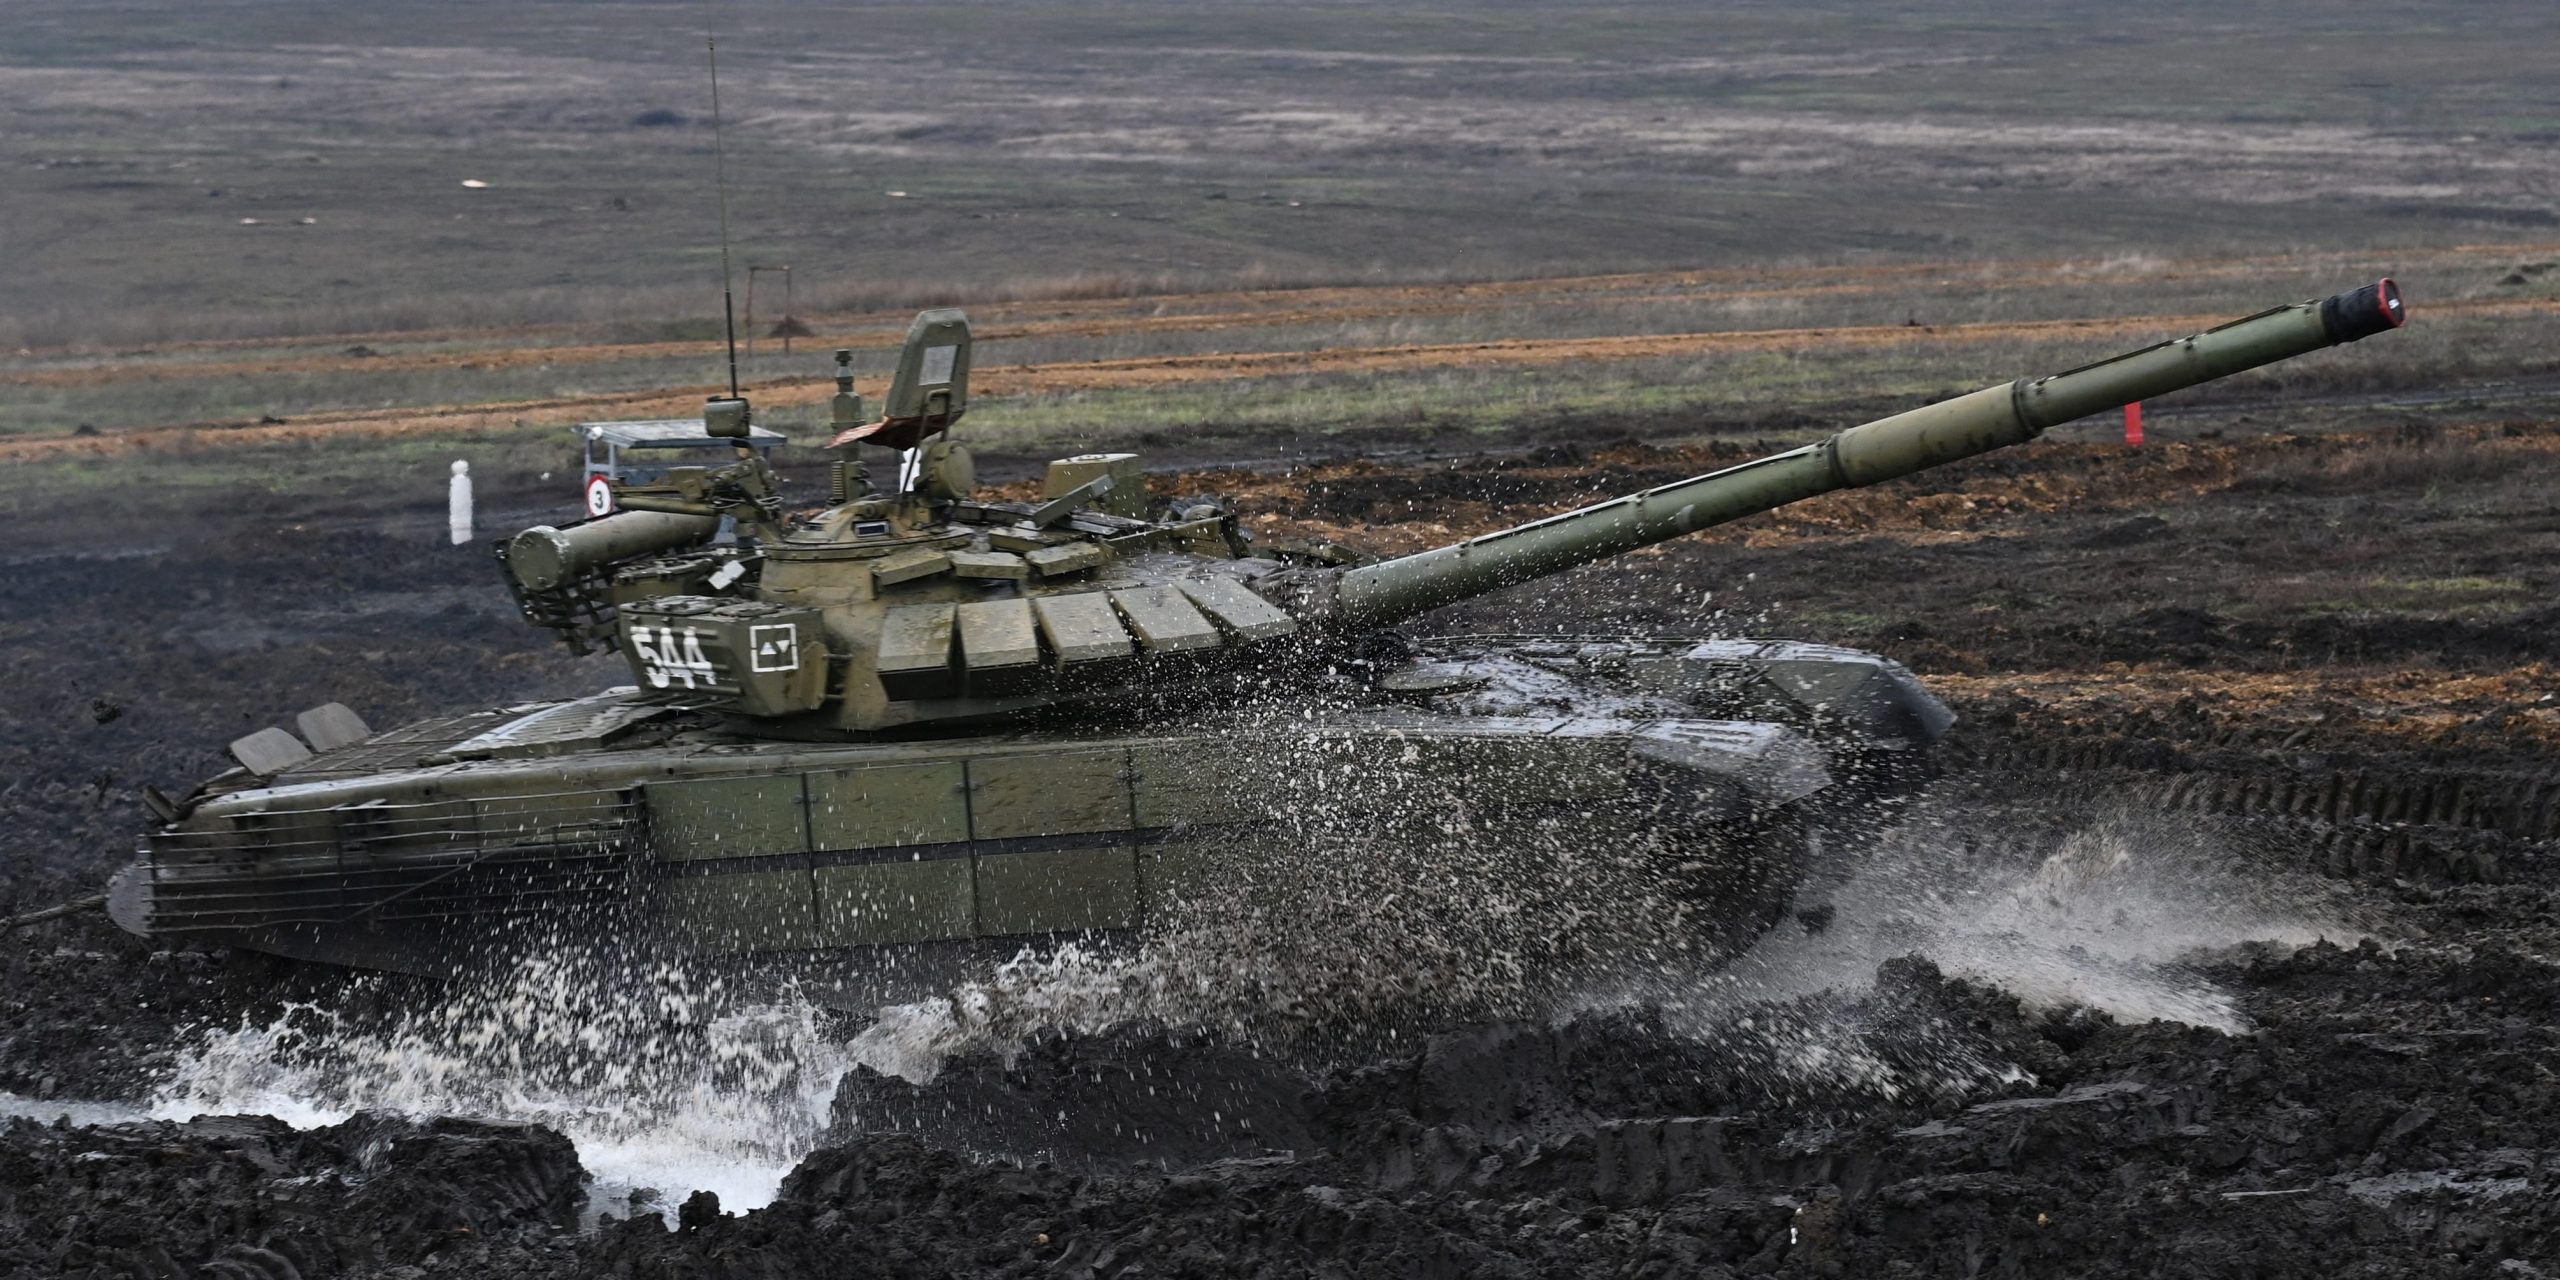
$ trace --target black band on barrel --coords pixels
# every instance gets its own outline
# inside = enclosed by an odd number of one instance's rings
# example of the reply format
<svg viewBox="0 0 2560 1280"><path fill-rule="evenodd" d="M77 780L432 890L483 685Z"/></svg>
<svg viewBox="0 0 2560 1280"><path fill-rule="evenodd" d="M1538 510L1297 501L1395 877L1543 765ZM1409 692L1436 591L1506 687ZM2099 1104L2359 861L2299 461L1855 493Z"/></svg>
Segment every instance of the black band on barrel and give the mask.
<svg viewBox="0 0 2560 1280"><path fill-rule="evenodd" d="M2347 343L2405 325L2406 313L2395 283L2386 277L2375 284L2327 298L2320 305L2320 316L2331 343Z"/></svg>

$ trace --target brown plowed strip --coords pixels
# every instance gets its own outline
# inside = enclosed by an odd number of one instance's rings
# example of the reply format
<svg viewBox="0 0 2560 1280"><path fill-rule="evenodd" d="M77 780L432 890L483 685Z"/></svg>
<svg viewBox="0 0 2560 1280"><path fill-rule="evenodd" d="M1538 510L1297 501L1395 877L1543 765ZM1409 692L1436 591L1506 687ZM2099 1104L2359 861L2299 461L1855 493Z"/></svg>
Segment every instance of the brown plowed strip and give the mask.
<svg viewBox="0 0 2560 1280"><path fill-rule="evenodd" d="M1118 297L1085 301L1030 301L978 306L981 338L1068 337L1298 325L1417 315L1446 315L1501 306L1583 306L1714 289L1727 299L1866 294L1929 280L1981 293L2032 288L2064 281L2096 283L2112 278L2152 283L2218 278L2333 260L2340 255L2257 255L2183 262L2164 270L2111 270L2082 261L1977 261L1627 273L1444 285L1337 286ZM544 345L539 339L576 331L573 325L535 325L279 338L181 341L151 348L151 354L429 342L517 342L517 347L351 356L339 351L305 357L273 357L136 367L106 364L0 374L4 385L83 385L120 380L324 371L339 369L491 368L708 356L721 349L716 340ZM825 332L806 341L813 350L833 345L878 346L896 342L909 318L903 311L805 315ZM2375 251L2354 256L2400 260L2504 258L2560 252L2560 245L2518 244ZM46 355L115 357L124 353L67 349Z"/></svg>
<svg viewBox="0 0 2560 1280"><path fill-rule="evenodd" d="M2227 321L2228 316L2146 316L1924 326L1904 325L1774 329L1560 339L1524 339L1275 352L1153 357L974 370L971 389L1003 394L1113 389L1226 378L1450 368L1514 367L1571 362L1650 359L1728 352L1903 345L1926 342L1963 343L2025 337L2104 336L2145 333L2182 334ZM2560 312L2560 300L2447 303L2429 309L2430 314L2488 315ZM797 389L788 403L822 399L829 389L811 384Z"/></svg>
<svg viewBox="0 0 2560 1280"><path fill-rule="evenodd" d="M374 373L434 369L478 371L558 365L584 366L657 359L715 359L723 349L718 341L672 341L385 353L366 357L337 353L296 357L132 365L101 364L0 373L0 386L50 387L342 372ZM1462 314L1488 308L1491 300L1393 301L1325 309L1265 310L1056 319L972 326L980 342L1302 326L1362 320ZM826 332L801 340L813 354L837 347L868 349L892 347L904 337L904 321L867 328ZM1763 299L1876 292L1880 286L1841 284L1723 292L1719 297ZM1531 306L1591 306L1593 298L1551 297L1525 300ZM1614 296L1609 301L1631 306L1662 298L1659 289L1642 294Z"/></svg>
<svg viewBox="0 0 2560 1280"><path fill-rule="evenodd" d="M2517 707L2501 731L2549 747L2560 747L2560 709L2539 704L2560 673L2548 664L2535 663L2489 673L2425 671L2343 672L2332 667L2269 673L2220 672L2172 664L2107 669L1979 676L1932 673L1927 682L1958 701L1995 701L2020 695L2037 704L2040 714L2060 723L2111 724L2131 710L2163 714L2200 698L2218 722L2255 724L2317 723L2322 706L2343 701L2379 714L2376 723L2414 746L2479 746L2479 707Z"/></svg>
<svg viewBox="0 0 2560 1280"><path fill-rule="evenodd" d="M1915 327L1905 325L1766 330L1327 349L1319 351L1207 354L977 368L971 376L974 392L995 396L1120 389L1247 378L1468 368L1522 367L1574 362L1637 360L1737 352L1988 341L2024 337L2171 335L2192 331L2228 317L2148 316L2144 317ZM365 437L454 434L587 420L684 416L698 411L703 395L718 388L706 386L425 409L403 408L336 413L282 424L145 428L93 436L58 435L0 440L0 461L26 461L76 454L106 455L147 448ZM2445 303L2430 312L2471 315L2560 314L2560 300ZM758 386L754 397L769 406L812 404L833 393L829 382L793 382Z"/></svg>

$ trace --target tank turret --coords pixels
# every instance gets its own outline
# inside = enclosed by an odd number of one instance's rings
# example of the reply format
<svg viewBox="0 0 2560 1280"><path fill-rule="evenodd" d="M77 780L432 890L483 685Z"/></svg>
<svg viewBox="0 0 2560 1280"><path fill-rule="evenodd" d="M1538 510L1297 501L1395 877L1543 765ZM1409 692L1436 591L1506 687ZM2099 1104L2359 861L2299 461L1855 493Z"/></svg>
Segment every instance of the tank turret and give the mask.
<svg viewBox="0 0 2560 1280"><path fill-rule="evenodd" d="M787 736L859 735L918 723L984 721L1143 689L1156 699L1265 669L1357 631L1394 624L1438 607L1842 488L1873 484L2034 438L2050 426L2400 326L2405 311L2389 280L2323 300L2293 304L2048 377L2009 382L1851 428L1818 443L1451 545L1386 561L1342 563L1255 548L1229 512L1209 507L1148 520L1135 458L1100 454L1053 463L1041 501L978 500L966 451L948 435L965 413L970 331L958 311L929 312L916 319L879 421L847 423L851 376L839 373L836 482L829 507L786 518L761 460L673 476L660 488L617 492L622 515L519 535L505 553L528 617L582 645L601 641L621 650L646 697L768 721ZM900 484L888 493L854 492L847 482L870 475L854 452L869 444L904 450ZM699 547L714 516L735 515L755 534L752 547ZM724 398L711 406L712 430L745 434L745 404Z"/></svg>

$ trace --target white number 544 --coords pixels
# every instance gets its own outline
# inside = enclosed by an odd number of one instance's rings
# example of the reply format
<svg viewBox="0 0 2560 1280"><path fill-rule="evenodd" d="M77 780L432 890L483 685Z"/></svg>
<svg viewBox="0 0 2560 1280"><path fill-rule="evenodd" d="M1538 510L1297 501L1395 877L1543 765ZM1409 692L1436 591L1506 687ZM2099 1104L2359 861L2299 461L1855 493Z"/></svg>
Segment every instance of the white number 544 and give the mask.
<svg viewBox="0 0 2560 1280"><path fill-rule="evenodd" d="M646 679L656 688L671 688L679 680L688 690L712 683L715 669L704 652L699 631L688 626L679 639L668 626L657 627L654 638L646 625L637 625L630 630L633 648L641 662Z"/></svg>

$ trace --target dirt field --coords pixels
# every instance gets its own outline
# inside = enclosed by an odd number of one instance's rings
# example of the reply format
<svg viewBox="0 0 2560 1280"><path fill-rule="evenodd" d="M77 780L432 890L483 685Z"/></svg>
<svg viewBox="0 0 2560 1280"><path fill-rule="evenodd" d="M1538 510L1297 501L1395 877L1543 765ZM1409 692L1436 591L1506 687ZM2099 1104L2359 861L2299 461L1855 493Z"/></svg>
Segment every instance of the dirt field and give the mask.
<svg viewBox="0 0 2560 1280"><path fill-rule="evenodd" d="M1965 715L1937 783L1822 935L1783 931L1734 971L1536 1024L1441 1034L1401 1051L1137 1025L1017 1043L948 1042L928 1083L857 1065L769 1206L724 1217L708 1199L580 1232L580 1158L542 1129L374 1116L303 1132L256 1120L7 1131L0 1259L29 1275L211 1261L312 1275L403 1265L434 1274L1150 1273L1928 1275L2531 1275L2560 1248L2560 1144L2546 1059L2560 1046L2553 978L2560 758L2553 599L2560 542L2547 491L2560 441L2554 408L2339 410L2250 402L2142 451L2081 436L1810 505L1450 612L1435 628L1788 635L1877 648L1908 660ZM174 487L148 522L117 524L67 496L34 514L55 536L7 562L10 893L30 906L94 885L142 821L133 788L207 772L219 740L332 696L385 723L448 707L580 690L616 677L513 624L482 553L437 545L435 510L297 493L265 511ZM258 1025L277 994L262 978L77 922L12 937L0 1013L0 1087L20 1098L140 1103L211 1052L185 1025ZM1720 464L1782 442L1735 423L1727 439L1160 477L1166 488L1232 494L1266 531L1413 548ZM549 492L518 480L484 500L534 519ZM861 1026L812 1033L840 1048Z"/></svg>

